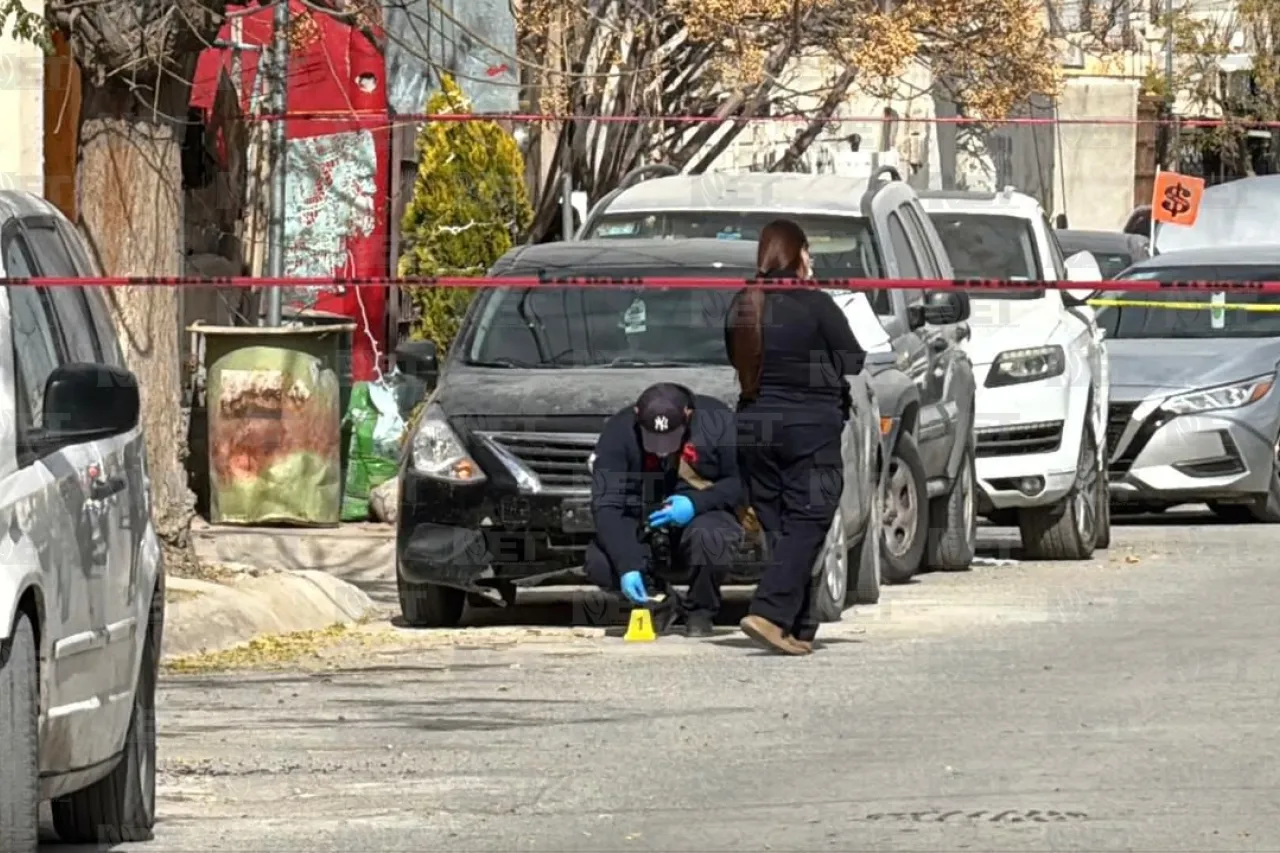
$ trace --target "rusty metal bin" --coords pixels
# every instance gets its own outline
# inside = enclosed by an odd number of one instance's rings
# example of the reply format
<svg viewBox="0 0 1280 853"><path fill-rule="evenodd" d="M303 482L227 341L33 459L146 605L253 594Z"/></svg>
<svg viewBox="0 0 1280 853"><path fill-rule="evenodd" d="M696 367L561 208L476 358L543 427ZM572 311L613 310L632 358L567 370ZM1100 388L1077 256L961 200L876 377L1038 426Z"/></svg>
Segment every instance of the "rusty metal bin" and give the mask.
<svg viewBox="0 0 1280 853"><path fill-rule="evenodd" d="M189 329L204 336L209 464L209 520L213 524L331 526L339 524L342 486L340 463L340 341L355 329L355 324L336 324L311 327L218 327L195 325Z"/></svg>

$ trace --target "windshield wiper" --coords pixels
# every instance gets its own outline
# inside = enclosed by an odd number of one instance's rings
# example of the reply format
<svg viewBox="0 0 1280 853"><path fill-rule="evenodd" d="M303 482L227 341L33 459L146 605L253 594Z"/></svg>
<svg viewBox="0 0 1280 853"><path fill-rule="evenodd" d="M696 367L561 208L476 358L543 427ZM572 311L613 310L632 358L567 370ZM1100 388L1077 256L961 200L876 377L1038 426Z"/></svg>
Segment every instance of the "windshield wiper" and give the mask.
<svg viewBox="0 0 1280 853"><path fill-rule="evenodd" d="M667 368L700 366L698 362L667 360L654 360L632 357L619 357L614 359L609 363L608 367L644 367Z"/></svg>

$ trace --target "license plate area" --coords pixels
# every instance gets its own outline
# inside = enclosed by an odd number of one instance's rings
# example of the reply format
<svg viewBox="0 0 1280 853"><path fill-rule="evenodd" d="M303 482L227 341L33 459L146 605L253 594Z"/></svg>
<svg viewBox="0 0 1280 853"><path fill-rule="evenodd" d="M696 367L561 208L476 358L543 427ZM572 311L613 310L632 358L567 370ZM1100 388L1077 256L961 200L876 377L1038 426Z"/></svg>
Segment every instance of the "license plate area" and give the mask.
<svg viewBox="0 0 1280 853"><path fill-rule="evenodd" d="M561 507L561 528L566 533L590 533L594 531L594 522L589 501L565 501Z"/></svg>

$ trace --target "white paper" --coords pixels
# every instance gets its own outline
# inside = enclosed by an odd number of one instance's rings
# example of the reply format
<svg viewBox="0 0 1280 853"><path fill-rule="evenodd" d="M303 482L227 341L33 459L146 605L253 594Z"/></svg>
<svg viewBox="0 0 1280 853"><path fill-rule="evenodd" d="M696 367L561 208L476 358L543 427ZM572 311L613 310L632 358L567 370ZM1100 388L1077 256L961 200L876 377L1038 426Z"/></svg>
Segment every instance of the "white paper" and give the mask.
<svg viewBox="0 0 1280 853"><path fill-rule="evenodd" d="M835 301L842 309L859 344L866 353L891 351L891 340L869 302L865 293L844 291L830 291Z"/></svg>
<svg viewBox="0 0 1280 853"><path fill-rule="evenodd" d="M368 387L370 401L378 413L372 437L375 447L383 454L393 458L399 453L400 440L405 429L393 391L381 382L373 382Z"/></svg>
<svg viewBox="0 0 1280 853"><path fill-rule="evenodd" d="M642 299L636 298L626 312L620 325L626 335L641 334L647 332L647 312L645 304Z"/></svg>

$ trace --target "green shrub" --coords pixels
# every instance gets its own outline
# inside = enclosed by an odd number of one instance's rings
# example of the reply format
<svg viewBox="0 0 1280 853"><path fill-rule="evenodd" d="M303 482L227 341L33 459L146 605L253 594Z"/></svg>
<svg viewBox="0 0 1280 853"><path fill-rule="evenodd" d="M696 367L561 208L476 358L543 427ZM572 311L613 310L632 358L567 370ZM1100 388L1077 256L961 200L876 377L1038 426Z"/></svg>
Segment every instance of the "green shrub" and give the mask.
<svg viewBox="0 0 1280 853"><path fill-rule="evenodd" d="M399 263L400 276L480 277L529 230L533 216L525 184L523 159L515 140L493 121L434 121L425 123L416 140L419 166L412 195L401 222L403 251ZM434 341L443 353L452 342L463 314L475 293L474 289L423 287L411 288L411 295L420 317L413 329L413 338ZM471 113L471 106L451 77L443 77L441 90L429 97L425 111L430 114Z"/></svg>

